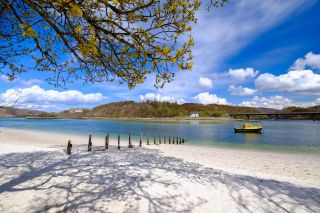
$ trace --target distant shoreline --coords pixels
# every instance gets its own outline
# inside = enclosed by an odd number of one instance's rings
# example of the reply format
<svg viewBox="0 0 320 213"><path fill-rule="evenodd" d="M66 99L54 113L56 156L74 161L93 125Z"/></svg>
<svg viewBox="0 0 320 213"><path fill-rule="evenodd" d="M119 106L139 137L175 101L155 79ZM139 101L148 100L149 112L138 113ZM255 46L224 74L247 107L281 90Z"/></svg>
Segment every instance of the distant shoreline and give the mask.
<svg viewBox="0 0 320 213"><path fill-rule="evenodd" d="M275 120L272 118L250 119L239 118L235 118L229 117L231 118L221 117L201 117L197 118L183 117L133 117L45 117L29 116L13 117L15 116L7 117L6 116L2 117L0 115L0 118L15 118L36 119L63 119L84 120L104 120L125 121L135 121L156 122L190 122L213 123L225 123L238 121L239 122L258 122L264 120ZM313 119L299 118L289 118L285 119L278 119L281 120L311 120Z"/></svg>
<svg viewBox="0 0 320 213"><path fill-rule="evenodd" d="M151 118L131 117L43 117L31 116L28 116L24 117L0 117L1 118L15 118L36 119L71 119L78 120L76 119L93 120L104 120L125 121L135 121L156 122L191 122L212 123L225 123L237 121L243 121L246 119L223 118L225 117L201 117L197 118L181 117L175 117L171 118L167 117L163 118L155 118L149 117ZM259 121L257 120L248 120L251 121Z"/></svg>

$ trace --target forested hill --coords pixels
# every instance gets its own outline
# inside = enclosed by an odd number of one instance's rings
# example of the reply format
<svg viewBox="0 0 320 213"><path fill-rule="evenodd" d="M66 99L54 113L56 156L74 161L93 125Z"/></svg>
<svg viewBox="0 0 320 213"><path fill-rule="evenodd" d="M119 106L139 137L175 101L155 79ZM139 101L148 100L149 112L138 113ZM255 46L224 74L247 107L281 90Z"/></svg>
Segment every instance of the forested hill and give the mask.
<svg viewBox="0 0 320 213"><path fill-rule="evenodd" d="M65 111L58 116L71 117L104 117L127 118L140 118L150 118L173 117L184 117L189 116L191 112L198 112L201 117L218 117L223 116L228 113L255 112L260 112L259 109L250 107L244 107L224 105L218 105L214 104L210 105L205 105L192 103L188 103L180 105L175 103L161 102L152 101L146 102L140 102L127 101L123 102L118 102L110 103L98 106L90 110L90 109L85 110L81 113L70 113L69 111Z"/></svg>
<svg viewBox="0 0 320 213"><path fill-rule="evenodd" d="M267 108L259 108L212 104L210 105L205 105L193 103L186 103L181 105L174 103L150 101L146 102L141 102L126 101L122 102L116 102L100 105L91 109L82 109L72 108L59 113L47 113L33 110L13 108L14 107L0 107L0 117L45 117L43 118L51 117L80 118L100 117L121 118L154 118L177 117L188 117L191 112L198 112L201 117L220 117L230 113L256 113L293 112L320 112L320 105L306 108L290 107L279 110Z"/></svg>
<svg viewBox="0 0 320 213"><path fill-rule="evenodd" d="M13 107L8 107L0 106L0 117L20 117L33 116L37 116L44 113L44 112L34 110L26 109L21 109Z"/></svg>
<svg viewBox="0 0 320 213"><path fill-rule="evenodd" d="M282 112L297 111L320 111L320 105L312 107L307 108L289 107L282 110L273 109L267 108L262 108L246 107L226 105L219 105L215 104L205 105L193 103L187 103L180 105L175 103L163 102L151 101L145 102L123 101L125 102L115 102L102 105L96 107L92 109L87 109L82 112L84 113L78 113L79 117L104 117L127 118L150 118L173 117L188 117L191 112L198 112L201 117L220 117L226 114L231 113L251 113Z"/></svg>

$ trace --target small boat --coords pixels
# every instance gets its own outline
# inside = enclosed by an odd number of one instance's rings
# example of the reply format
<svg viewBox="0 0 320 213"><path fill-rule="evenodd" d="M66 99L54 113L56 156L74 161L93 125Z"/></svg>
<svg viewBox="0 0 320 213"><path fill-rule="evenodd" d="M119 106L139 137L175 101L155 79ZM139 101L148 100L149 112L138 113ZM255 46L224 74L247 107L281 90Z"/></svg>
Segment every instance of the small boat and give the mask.
<svg viewBox="0 0 320 213"><path fill-rule="evenodd" d="M261 132L263 128L262 126L257 126L249 124L243 124L243 126L239 128L234 128L234 130L237 134L239 132L246 133L261 133Z"/></svg>

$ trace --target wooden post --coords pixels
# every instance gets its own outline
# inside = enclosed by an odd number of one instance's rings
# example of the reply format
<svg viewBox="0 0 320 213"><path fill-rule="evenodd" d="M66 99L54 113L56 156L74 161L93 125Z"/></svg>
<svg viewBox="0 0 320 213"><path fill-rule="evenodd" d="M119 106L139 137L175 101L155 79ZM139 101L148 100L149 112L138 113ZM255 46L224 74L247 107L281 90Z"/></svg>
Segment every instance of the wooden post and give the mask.
<svg viewBox="0 0 320 213"><path fill-rule="evenodd" d="M109 133L108 133L105 139L105 150L109 149L108 148L109 142Z"/></svg>
<svg viewBox="0 0 320 213"><path fill-rule="evenodd" d="M171 144L171 137L169 135L169 144Z"/></svg>
<svg viewBox="0 0 320 213"><path fill-rule="evenodd" d="M176 144L179 144L178 137L176 137Z"/></svg>
<svg viewBox="0 0 320 213"><path fill-rule="evenodd" d="M166 144L166 136L164 136L164 144Z"/></svg>
<svg viewBox="0 0 320 213"><path fill-rule="evenodd" d="M161 137L159 133L159 144L161 144Z"/></svg>
<svg viewBox="0 0 320 213"><path fill-rule="evenodd" d="M154 134L154 145L156 145L156 139Z"/></svg>
<svg viewBox="0 0 320 213"><path fill-rule="evenodd" d="M172 139L172 144L174 144L175 140L173 136Z"/></svg>
<svg viewBox="0 0 320 213"><path fill-rule="evenodd" d="M88 149L88 151L89 153L92 149L92 135L89 135Z"/></svg>
<svg viewBox="0 0 320 213"><path fill-rule="evenodd" d="M67 154L70 155L71 155L71 153L72 145L71 140L69 140L67 146Z"/></svg>
<svg viewBox="0 0 320 213"><path fill-rule="evenodd" d="M184 144L184 139L185 141L184 137L182 140L182 144Z"/></svg>
<svg viewBox="0 0 320 213"><path fill-rule="evenodd" d="M182 142L182 140L180 136L179 144L183 143Z"/></svg>
<svg viewBox="0 0 320 213"><path fill-rule="evenodd" d="M149 145L149 136L147 136L147 145Z"/></svg>
<svg viewBox="0 0 320 213"><path fill-rule="evenodd" d="M118 150L120 150L120 135L118 133Z"/></svg>
<svg viewBox="0 0 320 213"><path fill-rule="evenodd" d="M140 135L140 141L139 146L142 147L142 132Z"/></svg>
<svg viewBox="0 0 320 213"><path fill-rule="evenodd" d="M129 132L129 143L128 148L133 148L133 146L131 142L131 134Z"/></svg>

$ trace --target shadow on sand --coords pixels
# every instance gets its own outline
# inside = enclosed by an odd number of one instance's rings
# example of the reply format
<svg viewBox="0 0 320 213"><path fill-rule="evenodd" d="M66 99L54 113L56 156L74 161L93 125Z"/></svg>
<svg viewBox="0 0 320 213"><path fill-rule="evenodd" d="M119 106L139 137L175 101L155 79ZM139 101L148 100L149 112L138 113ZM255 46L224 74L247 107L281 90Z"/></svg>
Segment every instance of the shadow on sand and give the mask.
<svg viewBox="0 0 320 213"><path fill-rule="evenodd" d="M0 155L0 211L15 211L15 208L28 212L45 212L49 210L56 212L175 212L194 212L203 205L214 208L219 206L219 200L210 200L210 194L193 193L187 190L189 185L204 184L214 190L223 185L230 200L229 206L234 206L234 212L320 212L320 189L302 187L283 182L255 178L250 176L236 175L217 170L176 158L163 156L158 150L139 148L129 149L125 148L119 151L113 145L108 151L101 151L101 147L96 147L91 153L85 152L86 146L76 146L72 155L68 156L62 151L23 153L15 153ZM14 199L17 193L23 193L25 201L19 208L20 200L15 201L9 205L7 200Z"/></svg>

